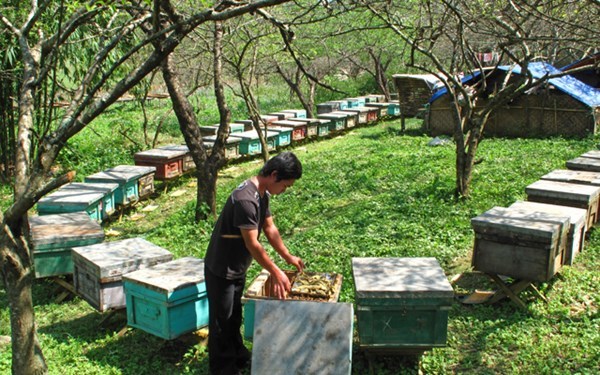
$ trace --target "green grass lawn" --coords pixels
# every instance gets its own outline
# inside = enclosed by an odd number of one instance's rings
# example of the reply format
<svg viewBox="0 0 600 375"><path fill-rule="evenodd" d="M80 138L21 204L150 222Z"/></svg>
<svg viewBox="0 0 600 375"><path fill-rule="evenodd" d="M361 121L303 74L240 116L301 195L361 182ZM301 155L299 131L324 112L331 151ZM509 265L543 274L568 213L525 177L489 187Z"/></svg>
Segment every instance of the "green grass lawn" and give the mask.
<svg viewBox="0 0 600 375"><path fill-rule="evenodd" d="M596 147L596 139L484 139L478 154L482 161L474 170L471 199L458 202L453 200L455 148L451 146L428 147L430 138L419 131L420 121L410 120L407 133L400 132L400 121L383 122L371 127L359 128L336 138L305 144L292 149L303 162L304 175L290 190L272 200L272 212L289 249L304 259L310 271L337 272L344 276L340 302L354 302L351 257L436 257L449 279L461 273L465 275L453 286L458 294L494 287L487 279L472 272L470 265L473 237L469 219L495 206L505 206L526 198L525 187L550 171L565 167L565 161ZM455 300L450 311L447 347L427 351L420 359L420 368L424 373L529 374L591 374L599 372L600 352L599 284L600 234L594 229L573 266L565 267L550 282L538 284L548 304L525 291L522 295L529 308L525 312L508 300L492 305L464 305ZM166 341L132 328L122 337L116 333L126 325L125 314L116 314L100 325L103 316L78 297L59 303L54 302L60 290L47 280L38 280L34 287L35 312L41 341L51 374L207 374L206 347L191 340ZM109 240L140 236L173 252L175 258L186 256L203 257L213 225L212 221L194 224L195 182L189 176L167 186L157 185L160 193L139 205L121 219L105 225ZM353 374L396 374L417 372L414 358L391 356L379 357L370 363L354 339ZM251 161L227 166L221 171L218 190L219 208L236 184L258 171L260 162ZM0 289L0 335L10 335L7 301L4 291ZM10 347L0 347L0 374L10 370ZM249 281L261 270L255 262L249 272ZM154 212L141 211L147 205L158 205Z"/></svg>

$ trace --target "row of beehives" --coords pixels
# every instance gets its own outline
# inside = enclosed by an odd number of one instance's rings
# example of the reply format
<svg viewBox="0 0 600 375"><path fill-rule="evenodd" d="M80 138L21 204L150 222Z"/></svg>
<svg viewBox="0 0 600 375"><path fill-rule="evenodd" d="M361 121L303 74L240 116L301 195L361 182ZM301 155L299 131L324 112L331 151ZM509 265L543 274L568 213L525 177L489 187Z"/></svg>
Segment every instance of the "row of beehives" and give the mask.
<svg viewBox="0 0 600 375"><path fill-rule="evenodd" d="M84 183L72 183L64 186L39 200L36 208L41 215L81 211L85 211L95 220L102 221L110 217L118 207L126 207L154 193L154 180L171 180L191 171L196 167L186 145L170 145L135 153L133 157L135 165L120 165L86 177ZM295 144L302 141L336 134L361 124L370 124L384 117L398 115L398 103L383 103L381 94L367 96L319 104L317 118L306 118L306 110L285 110L260 117L266 125L266 141L270 150ZM262 148L258 133L253 128L251 120L242 120L230 124L230 132L226 145L226 156L231 159L246 156L253 156L261 153ZM206 146L211 147L216 138L217 126L200 126Z"/></svg>
<svg viewBox="0 0 600 375"><path fill-rule="evenodd" d="M555 170L545 175L539 180L526 187L527 201L519 201L506 208L502 207L495 207L472 219L471 223L475 233L475 242L472 261L474 269L492 275L504 275L519 280L525 280L533 282L544 282L550 280L565 265L571 265L576 255L583 250L586 232L590 230L598 220L600 200L600 151L594 150L566 162L567 169Z"/></svg>
<svg viewBox="0 0 600 375"><path fill-rule="evenodd" d="M73 275L73 292L81 297L99 312L126 310L128 325L165 339L172 339L206 326L208 321L208 304L203 274L203 260L189 257L174 260L170 252L141 238L104 242L104 233L99 223L83 212L31 217L30 221L36 276L41 277ZM452 303L453 291L436 258L352 258L352 264L356 301L356 316L360 344L362 348L395 350L401 352L417 352L446 345L448 312ZM261 304L268 300L274 305L267 310L291 309L301 323L309 317L315 326L302 325L301 331L285 339L294 340L305 334L329 330L328 324L334 324L336 330L344 331L334 337L341 342L320 341L315 345L326 345L328 355L334 347L351 347L353 335L353 306L347 303L337 303L341 286L341 276L332 274L332 292L321 299L274 301L269 292L269 275L263 271L251 284L244 296L244 336L257 342L273 340L272 334L265 331L265 324L272 327L278 324L263 315ZM331 323L323 314L331 316L333 321L346 323ZM289 328L289 315L284 324ZM284 329L277 334L286 334Z"/></svg>
<svg viewBox="0 0 600 375"><path fill-rule="evenodd" d="M73 284L68 288L100 312L126 309L128 325L166 339L171 339L204 326L208 324L208 303L205 297L204 271L203 260L192 257L173 259L171 252L142 238L135 238L104 242L104 232L99 223L84 212L73 212L31 217L30 222L31 234L33 242L33 258L36 277L72 276Z"/></svg>

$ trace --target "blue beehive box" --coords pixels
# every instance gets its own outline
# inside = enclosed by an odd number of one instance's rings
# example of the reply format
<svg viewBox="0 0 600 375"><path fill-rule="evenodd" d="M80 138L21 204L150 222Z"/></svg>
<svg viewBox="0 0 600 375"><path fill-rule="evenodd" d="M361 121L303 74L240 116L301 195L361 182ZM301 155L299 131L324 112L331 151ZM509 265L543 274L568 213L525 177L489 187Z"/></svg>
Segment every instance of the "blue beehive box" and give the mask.
<svg viewBox="0 0 600 375"><path fill-rule="evenodd" d="M184 334L198 330L208 324L208 300L206 294L206 286L204 280L204 260L192 257L185 257L145 269L133 272L123 276L123 281L126 298L127 320L129 325L168 340L176 338Z"/></svg>
<svg viewBox="0 0 600 375"><path fill-rule="evenodd" d="M116 183L120 186L115 191L115 204L125 206L148 196L154 192L154 174L157 169L153 166L119 165L117 166L89 176L85 177L85 182L109 182Z"/></svg>

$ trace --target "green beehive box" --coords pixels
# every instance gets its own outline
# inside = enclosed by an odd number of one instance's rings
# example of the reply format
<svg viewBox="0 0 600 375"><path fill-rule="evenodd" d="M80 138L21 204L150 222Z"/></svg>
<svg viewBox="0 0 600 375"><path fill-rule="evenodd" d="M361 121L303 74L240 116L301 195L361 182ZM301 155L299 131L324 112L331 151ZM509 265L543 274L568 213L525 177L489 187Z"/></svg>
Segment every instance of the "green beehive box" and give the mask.
<svg viewBox="0 0 600 375"><path fill-rule="evenodd" d="M89 176L85 177L85 182L109 182L116 183L120 186L115 190L115 201L116 205L126 206L147 196L154 192L154 175L156 168L152 166L120 165Z"/></svg>
<svg viewBox="0 0 600 375"><path fill-rule="evenodd" d="M165 339L170 340L208 325L208 300L206 294L206 286L204 280L204 261L193 257L185 257L133 272L123 276L123 285L126 297L126 304L128 325Z"/></svg>
<svg viewBox="0 0 600 375"><path fill-rule="evenodd" d="M255 130L245 131L246 132L232 134L230 138L236 137L240 139L239 144L239 151L241 155L253 155L261 153L262 149L258 133ZM278 133L267 131L266 137L267 145L269 150L274 150L276 147L276 140Z"/></svg>
<svg viewBox="0 0 600 375"><path fill-rule="evenodd" d="M232 135L231 135L226 139L225 150L225 157L229 159L237 158L240 154L240 143L241 139ZM203 139L205 147L209 148L209 152L212 152L212 148L217 137L216 135L214 136L204 137Z"/></svg>
<svg viewBox="0 0 600 375"><path fill-rule="evenodd" d="M453 300L453 290L438 262L435 258L352 258L352 268L355 285L356 314L360 347L367 350L403 353L418 353L436 347L446 347L448 314Z"/></svg>
<svg viewBox="0 0 600 375"><path fill-rule="evenodd" d="M172 254L167 250L141 238L127 239L72 248L73 266L73 278L76 291L93 307L102 312L111 309L120 309L126 306L125 296L123 291L122 278L125 274L173 260Z"/></svg>
<svg viewBox="0 0 600 375"><path fill-rule="evenodd" d="M75 212L71 213L56 214L41 216L34 216L29 218L30 231L33 245L32 253L36 278L73 274L73 263L71 253L72 247L95 244L104 241L104 232L98 222L92 219L84 212Z"/></svg>
<svg viewBox="0 0 600 375"><path fill-rule="evenodd" d="M329 128L329 133L342 131L345 127L346 121L346 116L341 114L327 113L329 114L321 114L317 115L318 118L325 119L330 121Z"/></svg>
<svg viewBox="0 0 600 375"><path fill-rule="evenodd" d="M330 114L333 115L339 115L344 116L344 128L349 129L347 128L352 128L358 125L358 116L357 114L353 112L343 111L335 111Z"/></svg>

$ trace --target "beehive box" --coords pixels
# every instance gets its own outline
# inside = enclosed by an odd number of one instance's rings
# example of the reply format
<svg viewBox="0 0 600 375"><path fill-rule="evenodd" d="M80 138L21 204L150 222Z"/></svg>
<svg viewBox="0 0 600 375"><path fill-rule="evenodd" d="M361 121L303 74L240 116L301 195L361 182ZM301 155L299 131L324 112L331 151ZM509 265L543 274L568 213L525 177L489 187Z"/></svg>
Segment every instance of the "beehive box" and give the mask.
<svg viewBox="0 0 600 375"><path fill-rule="evenodd" d="M598 220L598 212L600 200L600 187L589 185L576 184L546 180L540 180L526 186L527 200L532 201L580 208L587 209L586 227L591 228Z"/></svg>
<svg viewBox="0 0 600 375"><path fill-rule="evenodd" d="M254 130L254 125L252 120L248 119L244 120L236 120L235 123L238 124L242 124L243 126L243 131L247 131Z"/></svg>
<svg viewBox="0 0 600 375"><path fill-rule="evenodd" d="M569 215L565 213L555 213L532 210L527 208L518 208L514 206L509 208L499 207L495 207L485 212L485 215L489 215L507 218L519 219L537 222L557 223L567 228L559 232L567 237L566 241L562 238L557 239L560 246L558 252L554 254L554 258L543 259L544 263L548 264L548 269L553 269L556 274L565 262L567 255L572 249L573 243L569 243L569 233L571 229L571 220ZM564 247L561 246L564 242Z"/></svg>
<svg viewBox="0 0 600 375"><path fill-rule="evenodd" d="M271 116L276 116L278 119L278 121L282 120L286 120L294 117L295 115L294 113L286 112L273 112L267 114Z"/></svg>
<svg viewBox="0 0 600 375"><path fill-rule="evenodd" d="M129 326L140 329L164 339L170 340L208 325L208 302L204 277L204 260L192 257L185 257L123 275L123 286L126 297L127 321Z"/></svg>
<svg viewBox="0 0 600 375"><path fill-rule="evenodd" d="M84 211L94 220L101 221L110 215L114 210L114 192L118 188L118 184L104 183L72 183L63 186L54 192L40 199L37 204L37 210L40 215L66 213ZM107 204L106 208L103 206Z"/></svg>
<svg viewBox="0 0 600 375"><path fill-rule="evenodd" d="M352 269L355 287L356 315L360 347L367 350L405 353L418 353L434 347L442 347L446 345L448 315L454 296L453 290L437 260L433 258L376 258L352 258Z"/></svg>
<svg viewBox="0 0 600 375"><path fill-rule="evenodd" d="M348 103L348 108L351 108L364 107L366 103L366 98L364 97L355 97L351 98L347 98L346 100Z"/></svg>
<svg viewBox="0 0 600 375"><path fill-rule="evenodd" d="M256 300L267 299L275 299L272 294L271 287L271 278L268 271L263 270L252 282L247 289L242 299L244 314L244 338L252 340L255 322L255 304ZM288 294L285 300L281 300L284 304L286 301L299 300L309 301L317 303L333 303L338 301L342 283L342 276L338 274L331 274L334 279L333 283L334 293L327 297L310 297L299 295L294 295ZM292 271L284 271L290 280L292 285L298 272Z"/></svg>
<svg viewBox="0 0 600 375"><path fill-rule="evenodd" d="M560 270L567 243L568 226L556 222L538 221L507 217L503 217L484 213L471 219L471 224L475 233L475 238L472 259L472 264L475 270L496 275L504 275L519 279L544 282L549 280Z"/></svg>
<svg viewBox="0 0 600 375"><path fill-rule="evenodd" d="M225 148L225 158L232 159L238 157L240 154L240 148L241 138L234 136L233 133L226 139ZM203 140L205 144L212 152L212 148L216 140L217 136L210 136L208 137L204 137ZM239 134L238 132L234 134Z"/></svg>
<svg viewBox="0 0 600 375"><path fill-rule="evenodd" d="M261 128L262 128L264 124L271 125L274 121L278 121L278 117L277 116L265 115L260 115L260 118L263 123L262 125L261 123Z"/></svg>
<svg viewBox="0 0 600 375"><path fill-rule="evenodd" d="M328 132L328 127L329 121L327 120L315 118L295 118L288 120L296 123L302 123L306 125L306 138L313 138L319 136L319 125L326 126L321 124L326 124Z"/></svg>
<svg viewBox="0 0 600 375"><path fill-rule="evenodd" d="M573 170L589 171L596 172L600 172L600 159L583 157L578 157L567 161L566 164L567 168Z"/></svg>
<svg viewBox="0 0 600 375"><path fill-rule="evenodd" d="M278 133L275 137L275 147L283 147L291 144L292 138L292 128L286 127L276 126L274 121L268 128L268 132Z"/></svg>
<svg viewBox="0 0 600 375"><path fill-rule="evenodd" d="M262 147L258 133L255 130L245 131L246 132L232 134L230 138L236 137L240 139L239 144L239 153L242 155L252 155L261 153ZM274 150L276 147L276 137L278 137L278 133L267 131L266 137L267 145L269 150Z"/></svg>
<svg viewBox="0 0 600 375"><path fill-rule="evenodd" d="M218 130L218 126L214 125L202 125L204 126L199 126L200 133L202 137L214 135L216 135Z"/></svg>
<svg viewBox="0 0 600 375"><path fill-rule="evenodd" d="M385 103L371 102L365 104L368 107L378 108L378 118L382 118L387 116L388 114L388 110L389 104Z"/></svg>
<svg viewBox="0 0 600 375"><path fill-rule="evenodd" d="M104 241L104 232L98 222L93 220L84 212L72 212L74 213L55 214L43 216L34 216L29 218L30 231L32 242L32 253L36 278L73 274L73 264L71 252L72 247L88 245Z"/></svg>
<svg viewBox="0 0 600 375"><path fill-rule="evenodd" d="M333 133L342 131L346 125L346 116L342 114L326 113L328 114L319 114L317 117L321 119L325 119L330 121L329 126L329 133Z"/></svg>
<svg viewBox="0 0 600 375"><path fill-rule="evenodd" d="M141 238L128 239L73 248L72 252L74 268L74 282L75 290L92 306L101 312L111 309L120 309L125 307L125 296L123 291L122 276L130 272L170 261L173 257L170 252Z"/></svg>
<svg viewBox="0 0 600 375"><path fill-rule="evenodd" d="M358 123L358 114L353 112L345 111L335 111L330 114L339 114L345 116L345 122L344 127L347 128L351 128L355 127Z"/></svg>
<svg viewBox="0 0 600 375"><path fill-rule="evenodd" d="M141 151L134 154L134 161L136 165L145 166L152 166L156 168L155 177L156 180L168 180L176 178L183 174L183 159L185 152L181 151L167 150L155 148L150 150Z"/></svg>
<svg viewBox="0 0 600 375"><path fill-rule="evenodd" d="M362 109L356 108L349 108L343 111L355 114L358 116L358 123L359 125L363 125L367 123L367 117L368 111Z"/></svg>
<svg viewBox="0 0 600 375"><path fill-rule="evenodd" d="M586 152L580 156L586 158L600 159L600 150L591 150L587 152Z"/></svg>
<svg viewBox="0 0 600 375"><path fill-rule="evenodd" d="M333 121L329 119L318 119L319 121L317 124L317 137L322 137L327 136L330 134L330 130L332 126Z"/></svg>
<svg viewBox="0 0 600 375"><path fill-rule="evenodd" d="M280 111L284 113L289 113L293 115L293 118L306 118L307 116L307 114L306 110L302 109L288 109Z"/></svg>
<svg viewBox="0 0 600 375"><path fill-rule="evenodd" d="M292 132L292 141L300 141L304 140L307 136L307 122L303 122L290 120L280 120L273 123L274 126L290 128ZM315 128L316 131L316 125Z"/></svg>
<svg viewBox="0 0 600 375"><path fill-rule="evenodd" d="M399 116L400 114L400 107L398 102L389 102L385 103L388 104L388 115L393 116Z"/></svg>
<svg viewBox="0 0 600 375"><path fill-rule="evenodd" d="M342 109L341 108L341 103L339 102L324 102L326 103L321 103L317 104L317 114L323 114L328 113ZM347 103L343 103L345 104L344 108L347 108Z"/></svg>
<svg viewBox="0 0 600 375"><path fill-rule="evenodd" d="M117 166L89 176L85 177L85 182L111 182L116 183L120 186L115 190L115 204L124 206L130 204L150 195L154 192L154 176L156 168L152 166L119 165Z"/></svg>
<svg viewBox="0 0 600 375"><path fill-rule="evenodd" d="M187 145L167 145L159 147L159 149L171 150L176 151L180 151L185 153L182 159L182 169L183 173L188 173L196 169L196 166L192 156L189 149Z"/></svg>
<svg viewBox="0 0 600 375"><path fill-rule="evenodd" d="M586 222L587 211L585 209L534 202L521 201L517 201L508 207L510 208L521 209L538 212L542 212L560 215L568 215L570 220L570 225L568 234L566 252L563 258L563 264L572 265L575 257L583 250L585 242Z"/></svg>

